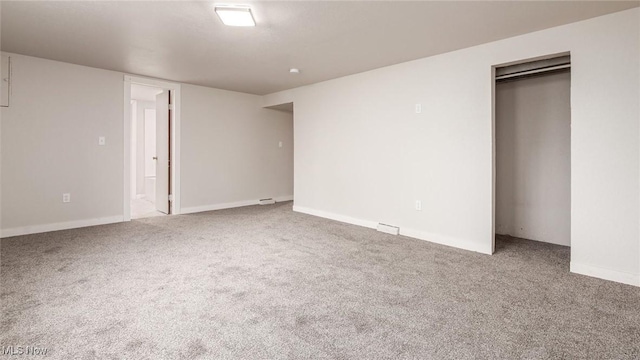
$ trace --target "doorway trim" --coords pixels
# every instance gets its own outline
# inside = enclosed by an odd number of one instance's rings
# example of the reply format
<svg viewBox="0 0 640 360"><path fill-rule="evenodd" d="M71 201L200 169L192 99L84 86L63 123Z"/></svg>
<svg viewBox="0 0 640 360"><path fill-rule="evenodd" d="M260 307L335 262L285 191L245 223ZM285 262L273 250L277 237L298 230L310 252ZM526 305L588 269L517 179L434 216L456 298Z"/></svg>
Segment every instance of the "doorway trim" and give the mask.
<svg viewBox="0 0 640 360"><path fill-rule="evenodd" d="M172 103L174 107L171 120L171 157L172 161L171 172L171 191L172 199L170 213L173 215L181 213L180 192L180 130L181 98L181 85L177 83L154 79L128 75L124 75L124 108L123 115L124 151L123 184L124 188L123 195L123 221L131 221L131 206L130 202L131 184L130 158L131 150L131 113L132 109L131 102L131 85L134 84L150 86L166 89L171 91L173 95Z"/></svg>

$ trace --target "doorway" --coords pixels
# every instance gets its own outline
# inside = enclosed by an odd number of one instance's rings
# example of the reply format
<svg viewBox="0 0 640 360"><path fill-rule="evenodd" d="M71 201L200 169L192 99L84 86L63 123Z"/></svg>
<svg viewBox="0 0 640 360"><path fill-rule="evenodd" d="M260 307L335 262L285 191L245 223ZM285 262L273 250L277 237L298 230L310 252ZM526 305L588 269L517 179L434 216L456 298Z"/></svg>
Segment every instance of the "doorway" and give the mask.
<svg viewBox="0 0 640 360"><path fill-rule="evenodd" d="M495 68L494 109L495 118L494 139L495 149L494 164L495 168L494 211L494 250L496 237L512 237L567 246L571 245L571 116L570 95L571 79L569 54L550 58L523 62Z"/></svg>
<svg viewBox="0 0 640 360"><path fill-rule="evenodd" d="M165 99L162 94L168 91L161 88L136 84L131 84L131 99L132 106L131 123L131 219L168 215L169 213L167 204L163 203L163 198L158 201L157 197L164 191L170 191L165 185L157 186L158 178L167 178L158 175L158 151L166 153L166 145L159 144L157 139L165 138L164 143L169 141L168 137L158 133L157 118L158 108ZM167 153L160 157L167 158Z"/></svg>
<svg viewBox="0 0 640 360"><path fill-rule="evenodd" d="M285 190L285 193L290 193L293 195L295 186L294 165L294 153L293 149L295 148L294 131L294 102L286 102L288 103L271 104L273 105L264 106L264 108L276 111L288 115L286 120L279 118L280 121L287 121L287 129L288 135L281 138L282 140L278 141L278 161L288 169L289 179L288 178L289 184L283 184L285 189L292 189L290 190ZM276 202L294 200L293 197L286 196L278 198Z"/></svg>
<svg viewBox="0 0 640 360"><path fill-rule="evenodd" d="M179 85L160 81L125 76L125 138L130 140L125 142L125 221L136 219L175 214L179 213L179 156L179 131Z"/></svg>

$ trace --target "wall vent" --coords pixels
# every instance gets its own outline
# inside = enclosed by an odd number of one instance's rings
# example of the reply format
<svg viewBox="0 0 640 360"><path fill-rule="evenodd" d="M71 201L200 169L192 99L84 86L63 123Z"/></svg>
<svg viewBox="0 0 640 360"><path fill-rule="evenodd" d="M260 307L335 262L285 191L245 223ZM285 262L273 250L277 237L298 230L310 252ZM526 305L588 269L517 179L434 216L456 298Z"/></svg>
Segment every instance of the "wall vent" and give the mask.
<svg viewBox="0 0 640 360"><path fill-rule="evenodd" d="M264 199L260 199L259 202L260 205L265 205L274 204L277 202L272 198L268 198Z"/></svg>
<svg viewBox="0 0 640 360"><path fill-rule="evenodd" d="M399 233L399 227L394 226L385 224L379 223L377 227L377 231L393 235L398 235Z"/></svg>

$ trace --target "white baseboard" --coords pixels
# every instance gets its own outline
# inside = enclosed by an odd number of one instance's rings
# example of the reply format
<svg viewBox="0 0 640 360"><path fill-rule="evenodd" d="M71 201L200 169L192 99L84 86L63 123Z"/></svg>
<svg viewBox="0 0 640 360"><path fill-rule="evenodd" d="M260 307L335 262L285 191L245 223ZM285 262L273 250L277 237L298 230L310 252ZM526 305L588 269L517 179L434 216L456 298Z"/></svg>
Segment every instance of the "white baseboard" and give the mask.
<svg viewBox="0 0 640 360"><path fill-rule="evenodd" d="M483 246L464 240L420 231L406 228L400 227L400 235L427 241L439 244L486 254L492 254L491 249L491 243L487 246ZM332 213L293 205L293 209L294 211L316 216L369 228L376 229L378 224L377 222L360 219Z"/></svg>
<svg viewBox="0 0 640 360"><path fill-rule="evenodd" d="M186 214L203 212L210 211L226 209L241 207L254 205L258 205L259 200L249 200L234 202L208 205L192 207L186 207L181 208L181 214Z"/></svg>
<svg viewBox="0 0 640 360"><path fill-rule="evenodd" d="M373 221L364 220L346 216L309 208L297 206L293 205L293 211L329 219L354 225L361 226L373 229L377 228L378 223Z"/></svg>
<svg viewBox="0 0 640 360"><path fill-rule="evenodd" d="M274 197L273 199L277 202L281 202L292 201L294 200L294 196L292 195L288 195L286 196Z"/></svg>
<svg viewBox="0 0 640 360"><path fill-rule="evenodd" d="M122 214L117 216L113 216L64 222L29 226L6 229L2 229L0 233L1 238L47 232L71 229L92 226L123 222L123 218Z"/></svg>
<svg viewBox="0 0 640 360"><path fill-rule="evenodd" d="M463 239L446 236L439 234L432 233L406 228L400 227L400 235L418 239L438 244L489 255L492 255L492 243L485 245L472 242Z"/></svg>
<svg viewBox="0 0 640 360"><path fill-rule="evenodd" d="M180 214L187 214L218 210L234 208L247 206L258 205L259 203L259 198L254 200L247 200L235 202L216 204L200 206L192 207L181 208ZM293 195L286 196L276 197L272 198L277 202L289 201L293 200Z"/></svg>
<svg viewBox="0 0 640 360"><path fill-rule="evenodd" d="M573 273L584 275L617 282L635 286L640 286L640 274L637 274L607 269L595 266L578 263L571 261L570 266L570 271Z"/></svg>

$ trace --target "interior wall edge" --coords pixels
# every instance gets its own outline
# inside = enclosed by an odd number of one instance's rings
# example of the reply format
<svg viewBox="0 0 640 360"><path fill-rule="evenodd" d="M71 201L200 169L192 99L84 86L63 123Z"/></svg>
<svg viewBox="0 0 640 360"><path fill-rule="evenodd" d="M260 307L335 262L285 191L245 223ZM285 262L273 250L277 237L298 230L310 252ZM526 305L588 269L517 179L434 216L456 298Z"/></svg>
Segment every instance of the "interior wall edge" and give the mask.
<svg viewBox="0 0 640 360"><path fill-rule="evenodd" d="M290 89L277 92L264 95L261 95L262 107L267 108L267 107L279 105L294 102L294 89Z"/></svg>

